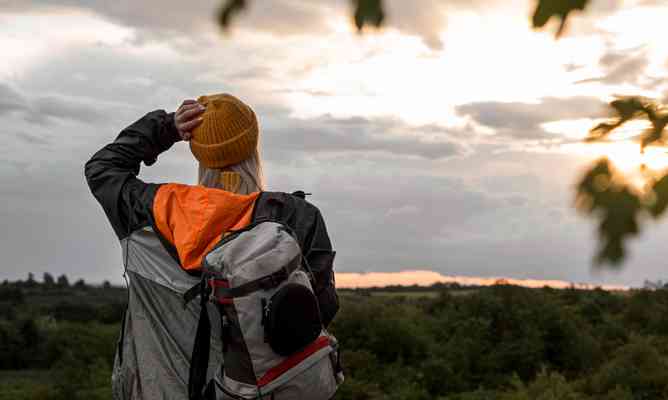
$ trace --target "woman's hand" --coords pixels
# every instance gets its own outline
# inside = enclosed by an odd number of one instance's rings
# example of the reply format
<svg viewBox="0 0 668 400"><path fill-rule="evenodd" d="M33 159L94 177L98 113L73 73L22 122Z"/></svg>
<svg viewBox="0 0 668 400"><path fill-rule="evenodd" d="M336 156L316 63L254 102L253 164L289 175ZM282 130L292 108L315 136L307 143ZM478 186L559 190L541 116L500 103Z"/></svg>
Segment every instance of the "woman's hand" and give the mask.
<svg viewBox="0 0 668 400"><path fill-rule="evenodd" d="M189 141L192 136L192 130L202 122L202 118L200 115L205 111L205 107L197 102L196 100L186 99L176 111L174 115L174 119L175 125L182 140Z"/></svg>

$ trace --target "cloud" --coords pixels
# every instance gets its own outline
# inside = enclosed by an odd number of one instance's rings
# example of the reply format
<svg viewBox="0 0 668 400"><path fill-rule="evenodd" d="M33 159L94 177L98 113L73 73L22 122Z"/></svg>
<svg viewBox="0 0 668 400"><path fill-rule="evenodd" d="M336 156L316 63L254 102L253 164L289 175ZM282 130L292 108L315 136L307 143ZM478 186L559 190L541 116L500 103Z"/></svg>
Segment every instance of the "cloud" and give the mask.
<svg viewBox="0 0 668 400"><path fill-rule="evenodd" d="M342 271L369 270L397 271L411 265L434 265L435 258L442 261L448 258L439 255L441 246L438 240L441 231L446 227L455 231L472 217L486 214L503 206L502 202L472 188L457 178L435 177L402 170L378 159L355 159L354 155L345 155L342 159L325 169L316 182L304 188L313 193L312 200L322 211L336 248L339 250L338 263ZM289 179L299 181L299 174ZM296 187L285 182L282 187ZM342 168L344 160L347 166Z"/></svg>
<svg viewBox="0 0 668 400"><path fill-rule="evenodd" d="M58 119L64 119L82 122L90 123L98 121L105 117L103 112L90 104L90 102L83 99L70 98L59 95L48 95L28 97L11 88L7 83L0 82L0 115L12 112L16 112L23 115L26 121L39 124L45 124L49 118Z"/></svg>
<svg viewBox="0 0 668 400"><path fill-rule="evenodd" d="M47 0L36 2L28 2L20 0L8 0L3 3L3 13L51 13L57 17L58 13L76 11L91 12L102 16L118 24L150 32L168 34L198 31L207 22L213 23L215 12L220 2L216 0L200 1L194 3L172 0L165 1L157 0L147 0L139 2L128 0L109 1L101 0Z"/></svg>
<svg viewBox="0 0 668 400"><path fill-rule="evenodd" d="M0 252L5 256L4 278L25 277L28 271L62 273L92 281L121 281L122 261L115 236L85 184L81 168L90 155L112 140L121 129L155 108L174 109L182 99L213 91L226 91L241 95L260 115L265 172L270 190L291 191L301 189L314 194L308 199L321 209L337 253L337 272L396 271L420 267L450 275L527 277L574 280L636 282L639 277L660 278L667 249L658 241L639 244L637 258L631 259L624 274L604 277L590 275L587 269L594 246L589 221L576 221L570 203L578 157L564 154L507 152L509 139L478 143L474 129L445 129L436 125L410 126L395 118L335 118L336 112L307 120L294 117L280 88L296 88L314 96L338 95L337 78L331 90L312 90L300 80L312 66L334 62L333 52L322 56L312 47L336 37L329 23L349 18L350 1L252 0L250 9L235 22L230 41L218 35L213 18L220 1L184 2L151 0L147 2L48 0L40 2L4 1L2 12L61 13L86 13L91 27L103 19L136 31L134 40L70 41L41 54L12 75L12 82L0 82L0 113L7 144L0 147L0 219L5 229L0 230ZM468 115L472 125L492 127L502 139L542 137L541 122L597 116L604 103L593 98L544 98L536 103L478 101L457 107L459 115ZM449 2L443 16L435 0L415 10L405 1L395 0L389 4L388 26L421 38L437 50L448 18L455 18L458 11L471 6L481 11L489 3L506 7L501 1ZM185 143L178 143L151 168L142 167L141 178L153 182L194 182L195 163ZM47 29L34 40L53 45ZM386 51L380 47L358 53L363 58ZM354 42L346 32L341 52ZM25 250L39 237L39 251ZM434 90L439 90L440 81L433 81Z"/></svg>
<svg viewBox="0 0 668 400"><path fill-rule="evenodd" d="M450 138L445 130L432 127L411 127L398 120L389 118L369 119L358 117L339 119L327 115L312 119L274 118L275 112L267 112L267 122L262 121L263 113L259 111L262 128L262 139L265 147L272 150L274 157L282 158L297 153L312 155L323 153L341 152L356 153L385 152L397 156L416 156L431 160L447 158L464 154L465 147Z"/></svg>
<svg viewBox="0 0 668 400"><path fill-rule="evenodd" d="M72 99L54 95L36 97L32 102L32 111L29 115L30 120L43 124L46 118L65 119L89 123L93 123L104 119L104 112L93 106L87 101L79 99Z"/></svg>
<svg viewBox="0 0 668 400"><path fill-rule="evenodd" d="M498 135L511 138L526 139L542 139L555 136L546 132L539 126L543 123L554 121L587 118L598 118L606 115L607 103L595 98L587 97L559 98L548 97L541 99L537 104L516 102L505 103L501 102L479 102L461 105L455 108L460 115L469 116L479 124L494 129Z"/></svg>
<svg viewBox="0 0 668 400"><path fill-rule="evenodd" d="M56 16L63 11L77 11L90 12L101 16L117 24L135 29L138 34L137 41L174 39L185 34L196 35L214 30L218 31L216 16L225 1L219 0L205 0L193 2L174 0L146 0L139 2L132 0L48 0L32 3L19 0L8 0L3 3L4 13L31 12L52 13ZM305 2L301 0L259 0L249 2L246 8L233 22L234 30L249 29L261 32L267 32L278 35L313 34L327 30L326 19L335 15L337 6L328 1L318 2Z"/></svg>
<svg viewBox="0 0 668 400"><path fill-rule="evenodd" d="M147 0L139 2L131 0L50 0L42 1L37 4L18 0L10 0L3 3L4 12L51 12L55 14L64 10L76 10L94 13L121 25L137 30L136 41L173 39L184 34L196 34L214 30L218 31L216 16L219 9L223 5L223 0L214 0L191 2L175 0ZM352 7L349 1L259 0L247 1L247 7L233 20L230 32L245 30L268 33L282 37L297 35L310 35L314 36L332 31L332 23L342 17L350 21L352 30ZM443 45L439 36L445 27L445 8L442 3L436 0L424 0L419 6L402 0L386 1L386 12L388 16L385 26L395 28L407 34L416 35L422 38L427 46L437 50L441 50ZM457 2L457 7L470 6L465 2Z"/></svg>
<svg viewBox="0 0 668 400"><path fill-rule="evenodd" d="M7 114L11 112L22 111L26 110L27 106L26 101L21 94L20 94L6 83L0 82L0 115Z"/></svg>
<svg viewBox="0 0 668 400"><path fill-rule="evenodd" d="M445 13L446 9L441 1L433 0L426 0L422 1L418 4L400 0L394 1L386 2L388 10L385 11L388 14L387 25L397 29L405 34L414 35L421 37L426 45L435 50L442 50L444 45L440 36L445 29L446 25L446 17Z"/></svg>
<svg viewBox="0 0 668 400"><path fill-rule="evenodd" d="M24 132L19 132L14 135L24 142L29 145L46 145L51 143L51 141L44 137Z"/></svg>
<svg viewBox="0 0 668 400"><path fill-rule="evenodd" d="M599 61L600 66L605 70L605 75L601 77L585 79L575 83L586 83L599 82L604 84L613 85L630 84L635 85L640 84L644 76L645 71L649 63L649 59L647 55L644 51L610 51L604 54Z"/></svg>

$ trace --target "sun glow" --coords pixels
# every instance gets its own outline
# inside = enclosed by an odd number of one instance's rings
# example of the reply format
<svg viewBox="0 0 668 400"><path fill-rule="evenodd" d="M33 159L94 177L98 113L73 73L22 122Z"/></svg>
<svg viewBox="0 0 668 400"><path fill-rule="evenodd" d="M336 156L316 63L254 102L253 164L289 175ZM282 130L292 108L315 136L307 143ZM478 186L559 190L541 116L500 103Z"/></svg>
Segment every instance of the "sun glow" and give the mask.
<svg viewBox="0 0 668 400"><path fill-rule="evenodd" d="M605 290L629 290L629 287L621 285L597 285L585 283L576 283L558 280L517 279L497 277L446 276L434 271L426 270L405 270L397 272L367 272L363 273L337 272L336 276L337 286L341 288L363 288L380 287L394 285L401 285L408 286L412 285L427 286L439 283L456 283L462 285L489 286L499 284L507 284L535 288L549 287L554 288L568 288L573 287L581 289L591 289L599 287Z"/></svg>
<svg viewBox="0 0 668 400"><path fill-rule="evenodd" d="M668 171L668 151L665 147L651 146L646 148L642 152L639 143L626 140L609 143L580 143L568 146L568 151L576 154L580 154L584 156L588 159L594 160L602 158L607 158L618 173L620 173L626 182L639 191L644 191L653 178L660 176Z"/></svg>
<svg viewBox="0 0 668 400"><path fill-rule="evenodd" d="M570 153L583 155L588 159L595 159L606 158L611 162L618 172L622 173L629 182L638 188L642 188L648 182L647 178L668 170L668 149L664 146L648 146L643 150L638 139L640 134L646 130L651 125L646 121L632 121L627 123L607 137L604 141L596 142L584 142L590 129L605 120L601 119L588 119L584 119L556 121L542 124L541 126L545 131L573 141L562 145L563 150Z"/></svg>
<svg viewBox="0 0 668 400"><path fill-rule="evenodd" d="M337 117L363 116L368 117L390 116L397 117L410 124L437 124L449 127L461 126L466 121L454 111L457 105L482 101L510 101L533 102L544 97L579 95L571 83L579 78L572 75L561 66L565 60L582 63L584 58L595 58L603 49L596 40L565 40L556 44L551 35L536 33L531 30L523 17L452 12L441 36L445 47L440 50L428 48L418 37L407 35L390 28L373 35L360 37L353 33L336 31L334 43L325 46L329 49L319 53L322 62L301 76L296 83L297 89L286 98L297 117L306 118L327 114Z"/></svg>

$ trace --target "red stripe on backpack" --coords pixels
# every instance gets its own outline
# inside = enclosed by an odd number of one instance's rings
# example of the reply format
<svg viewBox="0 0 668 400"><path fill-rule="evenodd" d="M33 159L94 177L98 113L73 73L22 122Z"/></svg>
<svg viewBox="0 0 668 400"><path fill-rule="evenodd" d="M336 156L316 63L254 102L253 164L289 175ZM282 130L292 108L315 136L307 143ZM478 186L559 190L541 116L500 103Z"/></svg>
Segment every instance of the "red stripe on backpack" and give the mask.
<svg viewBox="0 0 668 400"><path fill-rule="evenodd" d="M297 365L302 361L319 350L329 345L329 338L325 336L321 336L301 351L289 357L281 363L270 369L256 382L259 387L265 386L293 367Z"/></svg>

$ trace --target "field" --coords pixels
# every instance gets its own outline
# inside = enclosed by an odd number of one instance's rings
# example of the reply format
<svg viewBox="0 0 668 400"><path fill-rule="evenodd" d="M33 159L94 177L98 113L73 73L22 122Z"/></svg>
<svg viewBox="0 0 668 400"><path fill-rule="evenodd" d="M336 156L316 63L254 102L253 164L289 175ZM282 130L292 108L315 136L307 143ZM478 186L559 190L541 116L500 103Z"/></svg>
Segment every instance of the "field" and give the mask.
<svg viewBox="0 0 668 400"><path fill-rule="evenodd" d="M557 289L532 289L501 285L489 287L452 287L408 288L396 287L340 291L341 309L331 328L342 344L346 380L336 399L354 400L405 399L444 400L663 399L668 398L668 290L638 290L621 295L601 290ZM76 400L110 398L110 370L125 299L125 289L112 287L64 286L19 282L0 285L0 399Z"/></svg>

